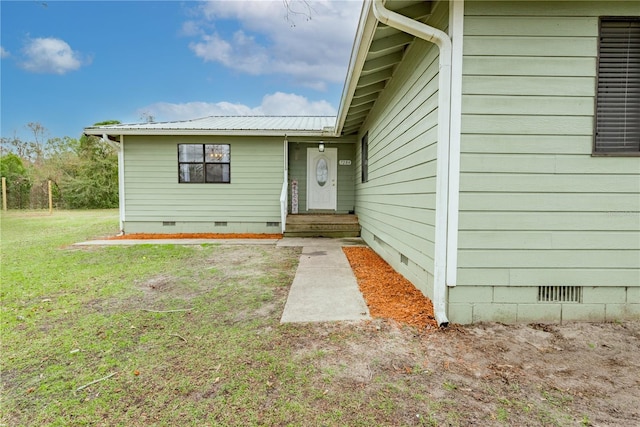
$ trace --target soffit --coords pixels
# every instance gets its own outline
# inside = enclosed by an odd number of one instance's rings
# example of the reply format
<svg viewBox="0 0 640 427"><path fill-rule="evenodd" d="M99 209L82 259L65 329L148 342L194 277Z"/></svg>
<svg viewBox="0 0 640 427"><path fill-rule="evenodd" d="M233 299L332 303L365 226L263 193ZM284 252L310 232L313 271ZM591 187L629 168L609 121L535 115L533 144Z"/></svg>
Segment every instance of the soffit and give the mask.
<svg viewBox="0 0 640 427"><path fill-rule="evenodd" d="M392 77L397 66L402 60L407 49L415 39L415 37L384 24L377 22L372 39L360 71L353 95L348 104L347 110L342 128L342 135L353 135L357 134L370 112L378 98ZM405 1L395 0L386 2L385 7L390 10L425 24L431 15L432 7L432 1ZM361 49L365 46L356 46L355 49Z"/></svg>

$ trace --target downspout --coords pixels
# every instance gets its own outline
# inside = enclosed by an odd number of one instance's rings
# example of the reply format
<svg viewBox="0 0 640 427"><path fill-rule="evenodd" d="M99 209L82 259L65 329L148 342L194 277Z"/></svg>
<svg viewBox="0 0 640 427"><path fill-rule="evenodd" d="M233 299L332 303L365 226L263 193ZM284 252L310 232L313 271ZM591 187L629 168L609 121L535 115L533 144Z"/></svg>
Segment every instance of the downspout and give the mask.
<svg viewBox="0 0 640 427"><path fill-rule="evenodd" d="M117 143L109 138L107 134L103 134L102 139L104 141L117 151L118 159L118 176L119 198L119 223L120 233L124 235L125 207L124 189L125 185L124 180L124 153L123 148L124 136L120 135L120 143Z"/></svg>
<svg viewBox="0 0 640 427"><path fill-rule="evenodd" d="M447 256L447 264L446 283L449 288L457 285L458 248L459 209L461 146L462 100L462 83L464 19L464 0L452 0L450 4L449 21L449 30L452 40L452 65L450 130L449 185L448 195L449 199L448 211Z"/></svg>
<svg viewBox="0 0 640 427"><path fill-rule="evenodd" d="M439 49L438 131L436 183L435 242L434 269L434 287L433 296L434 312L438 325L446 327L449 322L446 313L447 286L446 281L447 259L447 238L449 166L450 122L451 90L451 65L452 43L446 32L419 22L385 8L382 0L373 0L373 11L376 18L382 23L437 45Z"/></svg>

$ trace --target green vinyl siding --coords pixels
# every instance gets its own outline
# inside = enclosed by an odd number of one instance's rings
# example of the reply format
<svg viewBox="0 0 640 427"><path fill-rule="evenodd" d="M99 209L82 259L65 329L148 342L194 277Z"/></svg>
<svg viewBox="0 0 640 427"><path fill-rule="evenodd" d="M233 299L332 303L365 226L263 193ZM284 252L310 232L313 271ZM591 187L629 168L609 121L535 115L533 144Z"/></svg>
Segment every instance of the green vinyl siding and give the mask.
<svg viewBox="0 0 640 427"><path fill-rule="evenodd" d="M279 201L283 177L283 142L280 138L182 136L124 136L125 183L125 231L129 233L136 232L280 232L277 228L267 227L266 222L280 222L280 205ZM231 153L231 183L178 183L177 144L192 144L229 144ZM163 226L162 222L176 222L176 226L169 227ZM226 226L215 226L215 222L222 223L227 222Z"/></svg>
<svg viewBox="0 0 640 427"><path fill-rule="evenodd" d="M352 143L331 143L324 141L327 147L338 147L338 162L343 159L351 162L347 165L337 165L337 176L338 182L337 193L337 208L336 213L345 214L353 211L355 205L354 182L355 158L355 145ZM318 143L293 142L289 141L289 212L291 212L291 184L294 180L298 182L298 213L307 213L306 203L307 191L307 148L311 147L318 148Z"/></svg>
<svg viewBox="0 0 640 427"><path fill-rule="evenodd" d="M574 286L640 286L640 158L592 157L598 28L599 16L640 16L640 2L465 2L459 236L458 285L525 286L561 285Z"/></svg>
<svg viewBox="0 0 640 427"><path fill-rule="evenodd" d="M435 211L438 98L438 48L433 44L417 38L407 50L403 62L398 65L389 83L380 96L361 130L360 138L368 131L368 182L362 183L360 178L362 159L359 144L357 157L356 210L362 230L362 237L391 265L410 280L428 296L433 296L433 283L435 240ZM439 1L428 24L442 28L446 27L448 18L448 3Z"/></svg>

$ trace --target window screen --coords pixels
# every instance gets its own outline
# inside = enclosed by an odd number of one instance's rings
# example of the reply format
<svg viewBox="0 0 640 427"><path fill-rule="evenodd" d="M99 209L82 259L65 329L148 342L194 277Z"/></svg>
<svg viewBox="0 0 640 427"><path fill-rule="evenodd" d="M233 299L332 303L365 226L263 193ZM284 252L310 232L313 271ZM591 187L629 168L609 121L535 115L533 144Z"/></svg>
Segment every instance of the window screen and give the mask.
<svg viewBox="0 0 640 427"><path fill-rule="evenodd" d="M597 99L596 104L596 123L594 153L623 154L640 153L640 18L602 18L600 22Z"/></svg>

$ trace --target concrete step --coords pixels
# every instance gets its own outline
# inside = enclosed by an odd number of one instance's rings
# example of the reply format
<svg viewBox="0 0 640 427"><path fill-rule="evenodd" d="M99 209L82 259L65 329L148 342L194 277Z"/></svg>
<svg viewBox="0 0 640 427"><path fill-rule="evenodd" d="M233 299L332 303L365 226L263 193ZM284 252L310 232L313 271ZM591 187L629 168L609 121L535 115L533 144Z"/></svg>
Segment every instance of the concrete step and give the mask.
<svg viewBox="0 0 640 427"><path fill-rule="evenodd" d="M350 224L336 224L332 223L312 224L303 224L287 223L286 231L306 231L304 230L313 231L321 230L336 231L350 231L357 230L359 231L360 227L358 223Z"/></svg>
<svg viewBox="0 0 640 427"><path fill-rule="evenodd" d="M320 215L288 215L285 235L287 237L330 237L334 238L343 237L360 237L360 227L356 215L333 215L324 214Z"/></svg>
<svg viewBox="0 0 640 427"><path fill-rule="evenodd" d="M360 237L360 231L336 231L318 230L316 231L285 231L284 237L314 237L335 238L339 238Z"/></svg>

